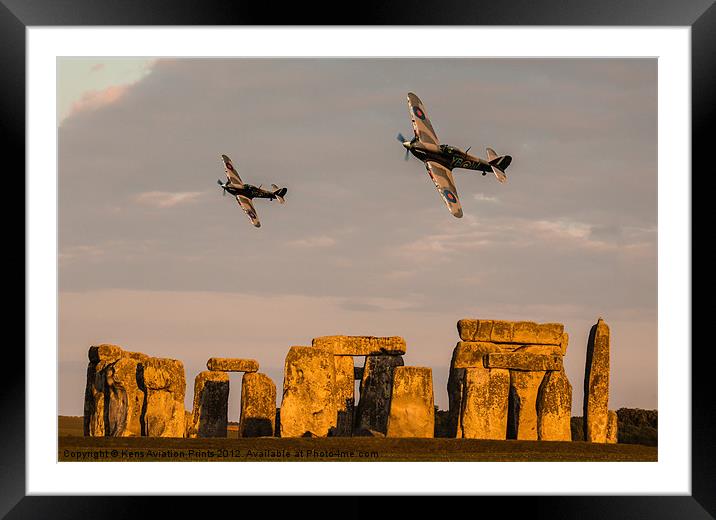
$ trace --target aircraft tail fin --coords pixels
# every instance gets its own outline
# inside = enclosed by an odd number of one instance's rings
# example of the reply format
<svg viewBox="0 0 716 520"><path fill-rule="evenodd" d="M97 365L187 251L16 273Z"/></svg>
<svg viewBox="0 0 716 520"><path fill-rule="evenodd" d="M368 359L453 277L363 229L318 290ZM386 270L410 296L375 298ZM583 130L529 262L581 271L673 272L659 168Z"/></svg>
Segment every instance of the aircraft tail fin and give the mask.
<svg viewBox="0 0 716 520"><path fill-rule="evenodd" d="M490 147L486 148L488 162L490 165L497 178L501 182L505 182L506 176L504 172L511 163L512 157L508 155L499 155Z"/></svg>
<svg viewBox="0 0 716 520"><path fill-rule="evenodd" d="M498 181L502 183L506 182L507 178L505 172L492 163L491 166L492 170L496 177Z"/></svg>
<svg viewBox="0 0 716 520"><path fill-rule="evenodd" d="M273 187L275 191L273 193L279 201L281 204L285 203L285 199L284 198L287 192L287 188L280 188L276 185L272 183L272 187Z"/></svg>

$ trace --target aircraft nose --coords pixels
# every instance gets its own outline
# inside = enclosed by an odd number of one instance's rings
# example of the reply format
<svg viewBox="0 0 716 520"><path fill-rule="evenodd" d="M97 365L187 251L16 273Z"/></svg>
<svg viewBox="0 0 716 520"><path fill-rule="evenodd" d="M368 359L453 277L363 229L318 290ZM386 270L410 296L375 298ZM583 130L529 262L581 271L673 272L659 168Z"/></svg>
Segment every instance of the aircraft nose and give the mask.
<svg viewBox="0 0 716 520"><path fill-rule="evenodd" d="M405 141L401 144L407 149L409 149L411 144L409 141Z"/></svg>

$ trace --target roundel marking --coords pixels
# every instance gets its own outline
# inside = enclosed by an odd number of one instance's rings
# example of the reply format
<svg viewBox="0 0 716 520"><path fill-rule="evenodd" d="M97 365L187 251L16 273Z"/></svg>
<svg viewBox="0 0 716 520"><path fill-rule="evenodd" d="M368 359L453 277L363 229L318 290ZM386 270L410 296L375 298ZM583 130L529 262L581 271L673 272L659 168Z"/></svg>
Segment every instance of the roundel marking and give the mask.
<svg viewBox="0 0 716 520"><path fill-rule="evenodd" d="M446 189L443 192L443 193L447 200L451 202L451 203L455 203L457 202L457 198L456 197L450 190Z"/></svg>
<svg viewBox="0 0 716 520"><path fill-rule="evenodd" d="M425 119L425 115L423 111L417 106L416 105L413 109L414 114L420 119L423 120Z"/></svg>

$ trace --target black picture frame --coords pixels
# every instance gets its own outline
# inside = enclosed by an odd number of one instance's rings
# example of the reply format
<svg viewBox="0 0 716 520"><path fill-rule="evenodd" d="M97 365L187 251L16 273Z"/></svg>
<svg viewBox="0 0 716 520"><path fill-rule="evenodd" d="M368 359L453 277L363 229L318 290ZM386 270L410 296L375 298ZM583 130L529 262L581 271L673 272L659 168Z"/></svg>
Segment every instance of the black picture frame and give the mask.
<svg viewBox="0 0 716 520"><path fill-rule="evenodd" d="M416 3L375 1L335 5L328 10L312 9L305 3L278 7L254 2L207 0L200 3L183 0L0 0L0 123L7 156L12 155L20 169L25 170L25 78L26 50L25 29L30 26L177 25L404 25L599 26L687 26L691 28L692 118L692 171L710 172L708 125L713 121L716 90L716 7L711 0L588 0L496 1L432 0ZM509 510L511 517L520 510L533 515L555 518L716 518L716 444L713 427L716 410L713 406L708 348L692 349L692 339L685 334L683 345L673 347L691 355L692 365L692 494L687 496L646 496L484 497ZM135 517L146 507L147 497L26 496L25 485L25 357L20 350L9 344L4 357L6 364L0 401L4 445L0 455L0 515L15 518ZM361 499L353 497L340 506L346 515L355 516ZM411 513L411 509L424 507L417 497L400 505L401 517ZM16 199L19 182L6 184ZM303 500L294 500L290 507L301 509ZM98 478L88 467L88 478ZM268 506L278 515L275 502ZM308 501L305 507L314 508Z"/></svg>

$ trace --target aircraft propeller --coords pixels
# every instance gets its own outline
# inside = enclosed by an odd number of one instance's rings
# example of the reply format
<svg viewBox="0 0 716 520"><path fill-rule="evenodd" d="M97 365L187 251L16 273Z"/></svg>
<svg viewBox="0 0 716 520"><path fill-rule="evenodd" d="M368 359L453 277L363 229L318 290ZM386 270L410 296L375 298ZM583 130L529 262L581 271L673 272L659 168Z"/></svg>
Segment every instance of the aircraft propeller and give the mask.
<svg viewBox="0 0 716 520"><path fill-rule="evenodd" d="M410 142L399 132L396 137L396 138L404 147L406 142ZM410 148L406 147L406 151L404 159L406 162L409 158L409 149Z"/></svg>
<svg viewBox="0 0 716 520"><path fill-rule="evenodd" d="M217 181L218 185L225 189L222 190L222 196L225 196L226 192L225 186L224 185L221 181L220 179L218 180Z"/></svg>

